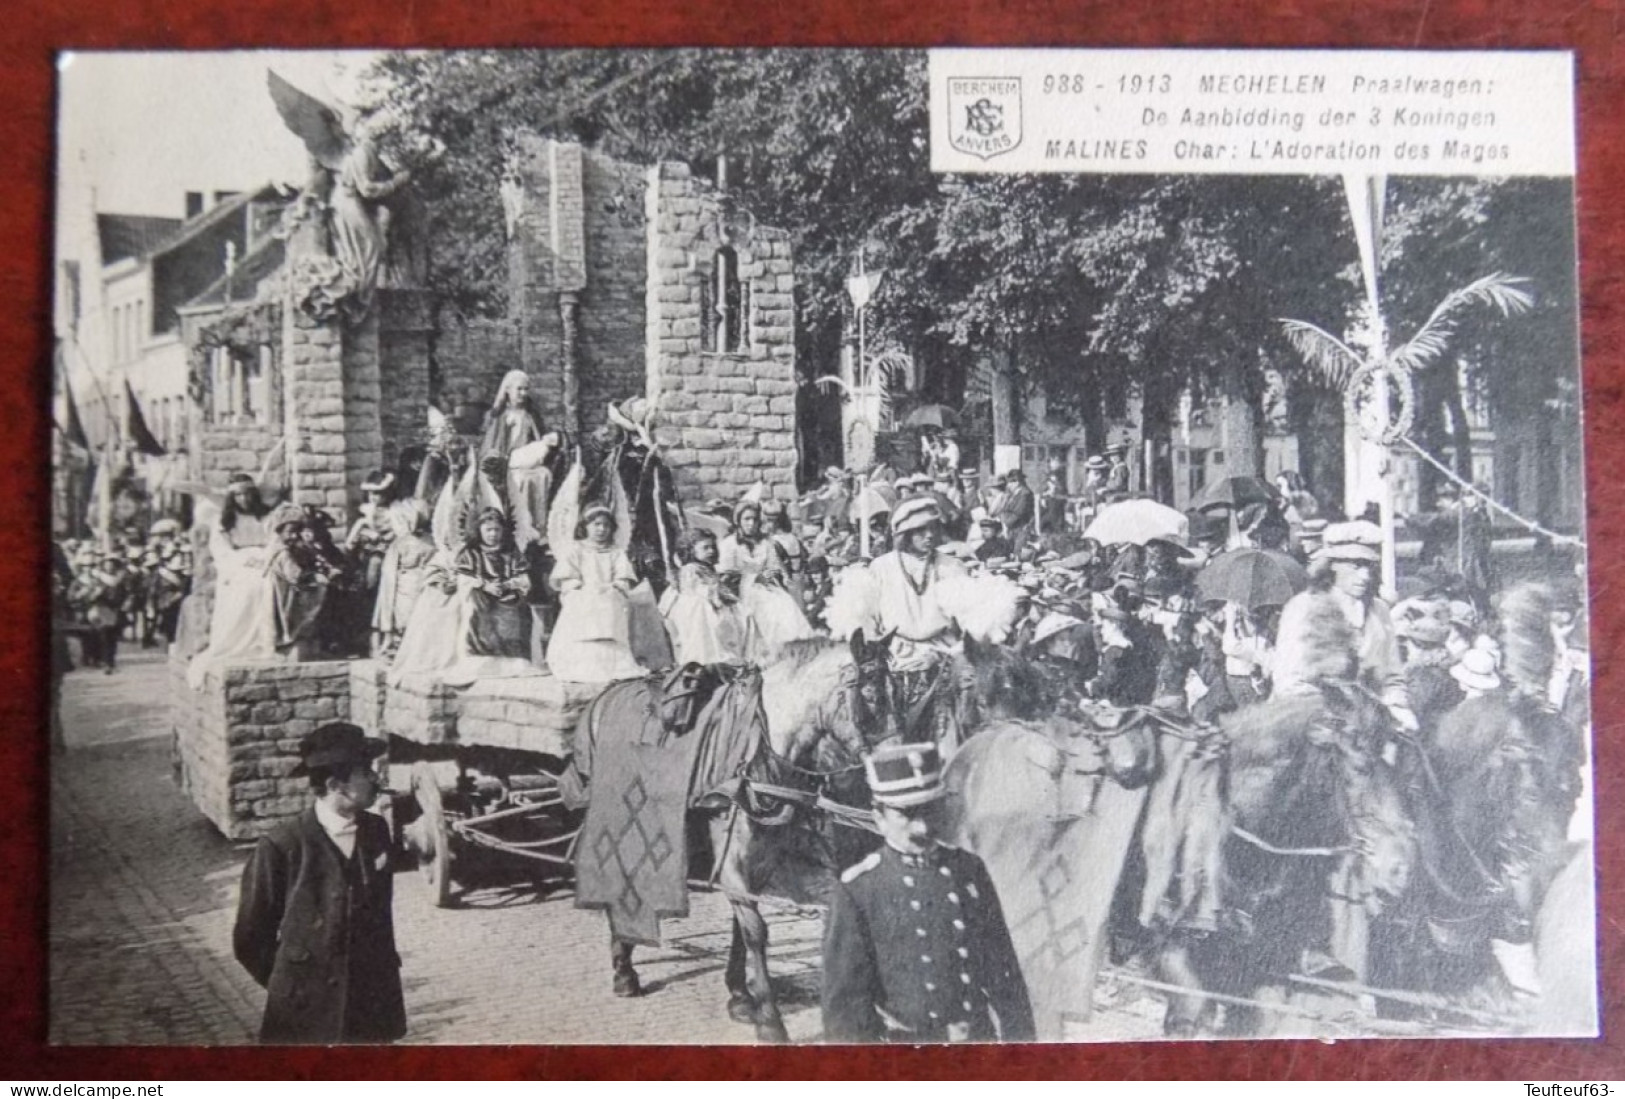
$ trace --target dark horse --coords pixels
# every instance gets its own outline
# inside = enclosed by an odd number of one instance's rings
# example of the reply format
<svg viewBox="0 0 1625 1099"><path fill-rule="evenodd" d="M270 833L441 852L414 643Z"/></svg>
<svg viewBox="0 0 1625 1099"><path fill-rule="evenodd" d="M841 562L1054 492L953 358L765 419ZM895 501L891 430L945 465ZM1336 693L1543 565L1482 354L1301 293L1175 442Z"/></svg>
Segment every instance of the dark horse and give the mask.
<svg viewBox="0 0 1625 1099"><path fill-rule="evenodd" d="M1497 953L1529 953L1535 925L1548 886L1570 855L1565 833L1578 796L1584 743L1578 732L1534 698L1502 690L1465 700L1442 717L1436 729L1412 743L1402 759L1407 798L1418 826L1421 870L1403 905L1379 929L1384 984L1451 995L1470 993L1499 970ZM1534 958L1527 958L1525 972L1505 974L1514 988L1533 975Z"/></svg>
<svg viewBox="0 0 1625 1099"><path fill-rule="evenodd" d="M690 791L712 844L712 876L732 905L732 938L725 975L731 1018L754 1024L759 1040L781 1042L788 1038L767 969L768 928L757 901L767 895L803 903L823 903L839 871L857 860L877 842L867 830L870 806L862 755L898 734L888 662L889 637L870 643L859 631L847 645L818 639L794 644L756 679L755 721L741 722L727 749L701 753L701 769L726 782L703 782ZM622 996L639 994L631 940L611 939L615 991Z"/></svg>
<svg viewBox="0 0 1625 1099"><path fill-rule="evenodd" d="M1293 974L1367 982L1370 920L1405 891L1415 856L1415 838L1394 771L1382 757L1392 727L1381 701L1357 683L1325 679L1316 693L1272 698L1226 715L1220 724L1228 749L1196 763L1212 777L1212 793L1180 820L1175 834L1154 834L1155 822L1148 822L1147 852L1172 842L1186 844L1184 873L1204 878L1196 889L1187 875L1176 905L1148 894L1140 912L1162 939L1155 955L1161 977L1175 985L1274 1003L1286 1000ZM1195 992L1172 997L1164 1027L1172 1035L1189 1036L1209 1027L1212 1001ZM1246 1008L1226 1011L1226 1030L1254 1034L1274 1022ZM1200 786L1196 774L1160 778Z"/></svg>

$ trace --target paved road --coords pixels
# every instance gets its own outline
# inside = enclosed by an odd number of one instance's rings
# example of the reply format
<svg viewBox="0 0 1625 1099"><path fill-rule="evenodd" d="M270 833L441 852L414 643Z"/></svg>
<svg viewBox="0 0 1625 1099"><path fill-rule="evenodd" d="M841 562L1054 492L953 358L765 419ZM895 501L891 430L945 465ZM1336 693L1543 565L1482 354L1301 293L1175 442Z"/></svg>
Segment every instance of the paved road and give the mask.
<svg viewBox="0 0 1625 1099"><path fill-rule="evenodd" d="M240 874L250 848L227 841L184 799L173 779L164 664L153 654L134 653L109 677L91 669L72 672L63 689L63 717L69 752L53 759L50 950L50 1040L62 1044L240 1044L254 1040L264 996L232 959L230 937ZM729 939L728 907L719 893L692 893L690 918L666 923L667 944L636 955L647 995L631 1001L611 994L606 922L600 913L574 909L567 887L542 892L529 882L486 881L450 909L436 909L416 873L397 877L396 922L410 1027L407 1042L451 1044L630 1043L749 1043L754 1029L727 1019L722 975ZM820 917L816 912L769 903L770 963L788 1029L795 1042L819 1039ZM1106 980L1098 992L1104 1010L1066 1037L1092 1041L1140 1040L1160 1036L1161 1008L1142 990Z"/></svg>
<svg viewBox="0 0 1625 1099"><path fill-rule="evenodd" d="M53 766L50 955L51 1040L67 1044L231 1044L253 1041L264 996L231 959L230 932L240 873L249 848L228 842L192 808L172 781L163 664L150 655L133 654L113 677L82 670L70 674L64 689L64 723L70 749ZM647 995L632 1001L611 995L606 926L602 914L574 909L566 889L543 898L529 885L488 884L464 897L460 909L436 910L416 874L397 879L396 921L410 1024L409 1043L736 1043L753 1041L753 1030L726 1018L722 974L728 942L727 906L719 894L694 894L691 918L667 923L667 946L637 952ZM770 907L772 967L793 1040L818 1037L819 919L786 906Z"/></svg>

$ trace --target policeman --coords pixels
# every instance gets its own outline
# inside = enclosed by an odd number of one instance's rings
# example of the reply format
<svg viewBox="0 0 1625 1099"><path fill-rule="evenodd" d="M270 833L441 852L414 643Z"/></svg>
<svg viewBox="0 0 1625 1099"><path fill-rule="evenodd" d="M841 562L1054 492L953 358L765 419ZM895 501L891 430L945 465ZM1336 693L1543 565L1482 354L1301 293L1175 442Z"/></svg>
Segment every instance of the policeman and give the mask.
<svg viewBox="0 0 1625 1099"><path fill-rule="evenodd" d="M1034 1023L1027 991L992 881L978 857L937 842L940 800L943 794L941 757L933 744L905 744L879 749L865 761L883 847L846 871L833 892L825 934L822 1006L825 1040L835 1042L951 1042L1035 1039Z"/></svg>

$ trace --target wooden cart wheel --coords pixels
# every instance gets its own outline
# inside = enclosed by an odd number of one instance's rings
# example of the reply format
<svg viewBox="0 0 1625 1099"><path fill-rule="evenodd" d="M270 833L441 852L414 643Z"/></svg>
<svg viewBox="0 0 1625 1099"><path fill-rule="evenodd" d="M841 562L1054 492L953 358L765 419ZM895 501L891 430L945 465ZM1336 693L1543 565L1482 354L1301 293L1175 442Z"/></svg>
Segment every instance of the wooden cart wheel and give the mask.
<svg viewBox="0 0 1625 1099"><path fill-rule="evenodd" d="M421 763L414 769L412 789L422 814L417 822L416 849L420 873L429 885L436 907L452 907L451 846L450 830L445 818L441 792L432 769Z"/></svg>

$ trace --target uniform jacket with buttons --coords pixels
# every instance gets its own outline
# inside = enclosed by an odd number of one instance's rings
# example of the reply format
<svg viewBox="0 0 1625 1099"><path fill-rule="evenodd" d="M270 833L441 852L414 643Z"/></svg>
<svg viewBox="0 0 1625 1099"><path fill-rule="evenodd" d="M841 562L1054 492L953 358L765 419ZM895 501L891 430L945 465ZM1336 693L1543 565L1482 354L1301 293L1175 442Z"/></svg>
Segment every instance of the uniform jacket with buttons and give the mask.
<svg viewBox="0 0 1625 1099"><path fill-rule="evenodd" d="M826 1041L840 1042L904 1041L909 1042L1031 1040L1036 1036L1028 994L992 881L980 860L968 852L941 845L921 858L906 856L887 845L847 871L834 890L825 931L822 1006Z"/></svg>
<svg viewBox="0 0 1625 1099"><path fill-rule="evenodd" d="M354 855L347 859L321 826L313 807L261 839L245 868L234 934L234 955L268 994L260 1040L267 1043L389 1042L405 1034L405 1010L393 929L389 825L372 813L358 814Z"/></svg>

